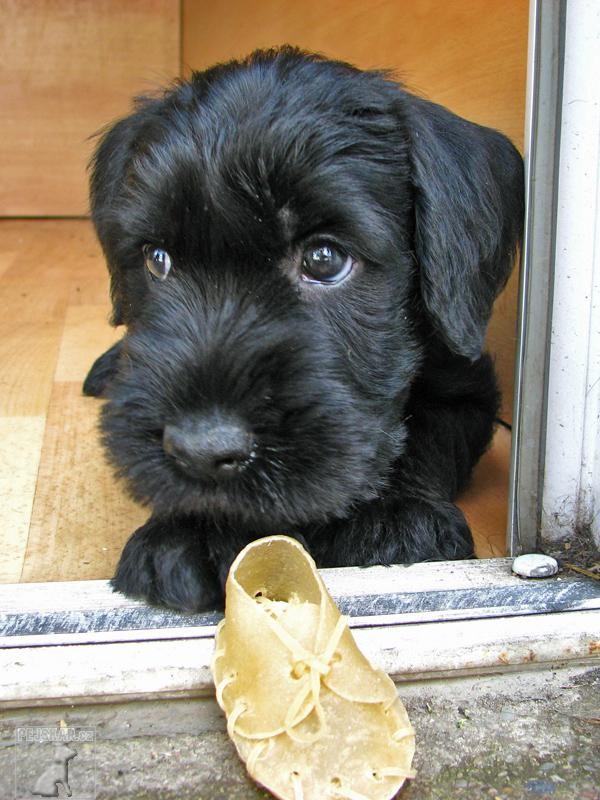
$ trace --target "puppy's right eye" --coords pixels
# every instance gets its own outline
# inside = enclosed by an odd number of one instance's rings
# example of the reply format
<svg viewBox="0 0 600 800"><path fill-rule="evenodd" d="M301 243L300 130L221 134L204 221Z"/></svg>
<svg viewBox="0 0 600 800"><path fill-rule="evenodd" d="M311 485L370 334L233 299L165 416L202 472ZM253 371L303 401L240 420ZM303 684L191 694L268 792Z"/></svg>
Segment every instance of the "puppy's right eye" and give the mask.
<svg viewBox="0 0 600 800"><path fill-rule="evenodd" d="M161 281L165 280L171 269L172 264L170 255L163 249L155 247L151 245L144 245L143 250L145 261L145 265L151 276Z"/></svg>
<svg viewBox="0 0 600 800"><path fill-rule="evenodd" d="M315 245L309 246L305 251L302 258L302 278L305 282L332 285L342 282L351 272L356 263L352 256L331 244L327 242L319 242Z"/></svg>

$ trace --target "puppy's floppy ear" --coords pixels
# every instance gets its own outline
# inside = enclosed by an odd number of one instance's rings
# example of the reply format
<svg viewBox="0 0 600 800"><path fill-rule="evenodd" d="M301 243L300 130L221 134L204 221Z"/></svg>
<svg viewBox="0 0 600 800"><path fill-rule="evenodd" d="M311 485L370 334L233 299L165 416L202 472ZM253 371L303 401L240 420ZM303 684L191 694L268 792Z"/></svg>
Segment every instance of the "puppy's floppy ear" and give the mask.
<svg viewBox="0 0 600 800"><path fill-rule="evenodd" d="M140 107L137 112L117 122L103 132L90 163L90 201L92 221L106 258L111 279L111 296L113 307L111 321L114 326L127 322L128 315L123 271L120 265L119 247L123 228L127 229L127 221L123 216L120 204L131 162L138 148L138 140L147 120L149 102L142 100L137 102Z"/></svg>
<svg viewBox="0 0 600 800"><path fill-rule="evenodd" d="M475 359L480 355L494 299L505 284L511 269L522 232L524 208L523 163L519 153L505 136L457 117L446 109L404 93L404 115L410 141L412 180L415 193L415 251L419 263L421 292L426 311L436 331L453 352Z"/></svg>

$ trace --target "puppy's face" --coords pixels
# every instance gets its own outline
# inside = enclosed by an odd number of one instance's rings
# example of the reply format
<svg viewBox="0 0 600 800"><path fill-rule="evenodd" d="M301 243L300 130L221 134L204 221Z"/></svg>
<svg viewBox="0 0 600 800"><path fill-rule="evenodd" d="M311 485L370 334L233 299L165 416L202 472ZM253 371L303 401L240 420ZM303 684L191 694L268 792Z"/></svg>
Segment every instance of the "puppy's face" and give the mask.
<svg viewBox="0 0 600 800"><path fill-rule="evenodd" d="M455 276L440 262L437 292L428 265L443 261L440 247L424 229L427 212L451 251L470 210L456 208L454 221L445 219L444 203L422 188L431 159L416 155L413 99L379 76L286 51L202 73L158 99L142 101L135 114L115 126L104 138L96 155L92 185L93 217L109 263L116 322L128 325L119 375L110 388L101 424L110 456L138 499L165 513L180 512L234 518L259 529L324 520L347 513L352 504L372 498L383 488L391 465L405 447L404 405L420 365L425 337L440 336L456 351L471 356L478 348L492 300L509 267L480 279L474 298L468 264ZM471 262L510 257L509 231L503 232L501 188L492 221L482 220L482 253L470 253ZM438 138L424 128L419 135L430 143ZM497 242L489 242L487 226L494 227ZM472 231L466 249L475 250Z"/></svg>

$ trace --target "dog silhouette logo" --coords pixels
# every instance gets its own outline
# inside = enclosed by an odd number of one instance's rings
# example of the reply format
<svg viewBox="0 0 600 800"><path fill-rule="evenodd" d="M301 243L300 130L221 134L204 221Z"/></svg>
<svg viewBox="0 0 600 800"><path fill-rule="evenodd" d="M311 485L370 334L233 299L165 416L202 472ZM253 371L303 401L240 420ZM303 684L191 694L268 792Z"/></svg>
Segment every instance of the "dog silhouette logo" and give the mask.
<svg viewBox="0 0 600 800"><path fill-rule="evenodd" d="M70 747L63 743L56 743L54 747L54 752L53 759L50 765L46 767L37 780L34 788L31 794L43 797L58 797L63 796L61 791L59 795L59 785L61 785L66 792L66 797L72 797L72 792L68 778L69 762L77 756L77 752Z"/></svg>

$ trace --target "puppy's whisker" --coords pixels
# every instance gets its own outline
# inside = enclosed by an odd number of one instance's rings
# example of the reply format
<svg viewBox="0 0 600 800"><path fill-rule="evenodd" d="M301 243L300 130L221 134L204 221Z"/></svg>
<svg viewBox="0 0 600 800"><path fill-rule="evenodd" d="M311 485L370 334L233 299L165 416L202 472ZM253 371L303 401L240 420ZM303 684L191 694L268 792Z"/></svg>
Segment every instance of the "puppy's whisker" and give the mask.
<svg viewBox="0 0 600 800"><path fill-rule="evenodd" d="M397 441L397 437L381 428L376 428L375 431L382 434L384 436L391 440L391 441L395 442Z"/></svg>
<svg viewBox="0 0 600 800"><path fill-rule="evenodd" d="M277 467L280 472L285 472L287 469L285 462L279 457L279 450L273 450L267 453L265 459L269 465Z"/></svg>

